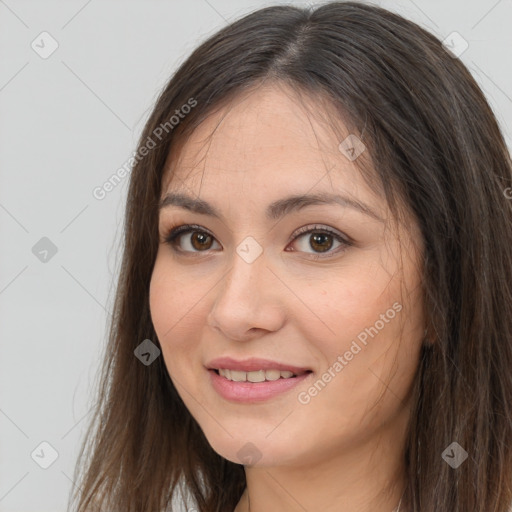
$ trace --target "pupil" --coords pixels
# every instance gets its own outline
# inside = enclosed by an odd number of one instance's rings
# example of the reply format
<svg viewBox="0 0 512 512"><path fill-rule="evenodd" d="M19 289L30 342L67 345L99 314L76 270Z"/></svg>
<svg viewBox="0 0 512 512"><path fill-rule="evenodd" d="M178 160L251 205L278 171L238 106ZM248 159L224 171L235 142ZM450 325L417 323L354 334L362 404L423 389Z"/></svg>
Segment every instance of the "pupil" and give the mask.
<svg viewBox="0 0 512 512"><path fill-rule="evenodd" d="M209 235L205 233L195 232L192 235L192 243L195 249L203 249L205 248L204 244L205 240L210 237L209 236ZM197 240L198 241L198 245L196 245ZM210 246L206 247L206 248L210 248L208 247Z"/></svg>
<svg viewBox="0 0 512 512"><path fill-rule="evenodd" d="M326 238L330 238L330 235L326 234L314 234L316 235L312 235L313 241L314 239L314 244L325 242ZM328 245L328 247L322 246L319 248L320 252L324 252L329 250L332 246L332 239L331 241ZM318 249L312 245L312 247L316 250Z"/></svg>

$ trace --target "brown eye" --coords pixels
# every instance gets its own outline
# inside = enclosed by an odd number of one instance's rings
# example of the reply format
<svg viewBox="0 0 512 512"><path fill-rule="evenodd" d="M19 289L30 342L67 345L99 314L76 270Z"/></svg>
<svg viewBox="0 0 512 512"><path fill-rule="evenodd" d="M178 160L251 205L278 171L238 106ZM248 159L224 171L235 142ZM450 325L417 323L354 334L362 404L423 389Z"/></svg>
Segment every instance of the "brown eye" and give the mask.
<svg viewBox="0 0 512 512"><path fill-rule="evenodd" d="M172 229L165 239L165 242L169 244L178 251L187 252L203 252L211 249L214 240L214 237L207 232L199 228L199 226L182 225L174 229Z"/></svg>
<svg viewBox="0 0 512 512"><path fill-rule="evenodd" d="M326 252L331 248L333 244L332 240L333 236L329 234L321 233L323 234L317 234L311 235L310 240L310 246L314 249L319 252Z"/></svg>
<svg viewBox="0 0 512 512"><path fill-rule="evenodd" d="M197 231L191 231L190 233L191 235L190 242L194 249L201 250L207 250L211 247L213 238L208 234L203 232Z"/></svg>
<svg viewBox="0 0 512 512"><path fill-rule="evenodd" d="M346 249L354 243L350 240L327 227L319 226L307 226L296 232L291 241L299 245L299 250L291 248L292 252L302 252L309 255L309 257L314 259L325 258L342 253ZM165 243L169 244L177 252L192 255L211 250L213 245L216 243L220 246L213 235L197 225L181 225L170 230L164 238ZM334 244L339 244L332 250Z"/></svg>
<svg viewBox="0 0 512 512"><path fill-rule="evenodd" d="M291 249L295 252L303 252L317 258L326 258L330 256L339 254L353 244L349 239L345 239L342 235L334 231L327 227L319 226L307 226L294 233L293 242L299 246L299 249ZM334 244L339 244L332 250ZM324 256L322 253L326 253Z"/></svg>

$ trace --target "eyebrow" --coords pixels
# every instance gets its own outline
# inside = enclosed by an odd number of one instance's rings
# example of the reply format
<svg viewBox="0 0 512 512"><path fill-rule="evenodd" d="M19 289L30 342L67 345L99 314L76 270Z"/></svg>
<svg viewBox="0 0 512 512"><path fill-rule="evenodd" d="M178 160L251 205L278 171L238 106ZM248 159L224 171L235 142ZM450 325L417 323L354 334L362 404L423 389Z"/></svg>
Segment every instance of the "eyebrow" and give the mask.
<svg viewBox="0 0 512 512"><path fill-rule="evenodd" d="M365 204L355 199L345 196L323 192L325 193L294 195L290 196L274 201L267 207L266 214L267 219L272 220L277 220L292 212L298 211L306 207L313 205L337 204L355 209L383 223L385 221ZM170 206L177 206L198 214L208 215L223 220L223 216L215 207L204 200L196 198L180 193L167 193L163 199L159 202L159 211Z"/></svg>

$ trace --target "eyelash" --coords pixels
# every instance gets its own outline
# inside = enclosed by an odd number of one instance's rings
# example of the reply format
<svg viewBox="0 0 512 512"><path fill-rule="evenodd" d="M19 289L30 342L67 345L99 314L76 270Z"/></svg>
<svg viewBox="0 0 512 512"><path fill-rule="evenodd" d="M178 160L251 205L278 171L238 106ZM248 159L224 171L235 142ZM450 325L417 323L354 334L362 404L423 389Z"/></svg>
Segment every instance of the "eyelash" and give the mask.
<svg viewBox="0 0 512 512"><path fill-rule="evenodd" d="M353 245L352 241L341 236L336 232L329 228L322 226L315 225L314 227L306 226L297 230L292 237L290 242L294 241L302 235L313 233L329 234L333 236L335 240L343 244L334 251L330 250L325 253L319 253L316 255L308 253L312 259L321 259L330 257L334 254L338 254L343 252L349 247ZM170 245L174 251L181 253L186 253L195 255L199 255L204 252L209 251L183 251L177 247L178 238L182 235L194 232L205 234L215 239L213 235L199 225L192 224L182 224L184 225L173 226L168 229L164 237L164 242Z"/></svg>

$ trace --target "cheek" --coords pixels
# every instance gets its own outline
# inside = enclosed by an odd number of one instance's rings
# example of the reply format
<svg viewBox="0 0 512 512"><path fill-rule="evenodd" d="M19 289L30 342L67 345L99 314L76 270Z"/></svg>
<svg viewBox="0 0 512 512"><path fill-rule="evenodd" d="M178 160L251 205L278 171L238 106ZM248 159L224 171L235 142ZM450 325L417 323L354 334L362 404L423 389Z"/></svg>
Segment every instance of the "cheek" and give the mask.
<svg viewBox="0 0 512 512"><path fill-rule="evenodd" d="M163 336L159 341L164 342L168 338L172 337L172 333L181 328L181 323L187 320L188 316L193 315L194 311L193 304L198 302L200 297L194 297L194 291L199 287L194 287L188 279L188 282L184 279L183 274L174 270L160 250L156 260L150 283L149 296L150 311L153 323L158 333Z"/></svg>
<svg viewBox="0 0 512 512"><path fill-rule="evenodd" d="M173 361L178 358L182 348L191 348L192 339L187 335L194 315L194 310L189 303L194 299L187 294L187 287L173 277L173 273L168 271L162 263L157 259L151 279L149 293L149 303L152 322L161 345L166 365L169 360L168 353L173 352ZM187 339L187 347L184 346Z"/></svg>
<svg viewBox="0 0 512 512"><path fill-rule="evenodd" d="M371 279L363 279L359 274L320 287L314 296L319 298L316 311L320 319L302 324L305 337L311 341L322 355L318 378L325 383L325 392L323 384L306 389L300 399L311 399L310 410L314 409L324 424L335 424L348 431L359 425L374 428L381 420L380 415L392 414L400 405L400 400L405 398L415 372L418 356L421 322L419 297L415 295L401 297L401 280L397 277L390 280L389 274L383 270L380 275L373 274ZM368 409L378 402L383 393L387 396L378 409L368 414ZM398 364L399 371L394 375L395 364Z"/></svg>
<svg viewBox="0 0 512 512"><path fill-rule="evenodd" d="M171 315L174 315L175 297L175 293L170 293L172 284L170 280L162 270L162 268L157 259L151 278L149 292L149 302L151 318L156 331L159 337L160 343L164 341L163 334L171 327L172 323Z"/></svg>
<svg viewBox="0 0 512 512"><path fill-rule="evenodd" d="M394 280L390 280L388 273L381 267L380 271L359 267L350 267L350 271L340 273L340 277L327 280L320 283L317 290L310 289L306 295L316 297L310 308L316 319L316 324L323 324L322 333L329 337L335 337L341 340L346 340L356 335L367 326L372 325L380 318L380 314L385 314L399 298L399 283Z"/></svg>
<svg viewBox="0 0 512 512"><path fill-rule="evenodd" d="M324 365L328 368L337 362L338 356L345 356L346 364L341 373L359 378L361 373L366 377L367 370L385 371L385 366L391 366L395 356L401 359L408 356L408 350L415 348L407 341L421 338L422 327L421 298L418 294L419 288L409 295L404 291L402 297L402 275L394 269L387 269L375 261L363 260L358 264L350 267L350 272L341 271L337 279L324 280L316 284L310 284L303 297L315 297L314 301L308 304L310 312L302 317L301 324L305 337L315 343L322 353ZM410 279L406 286L414 288L418 284ZM399 343L401 336L407 350Z"/></svg>

